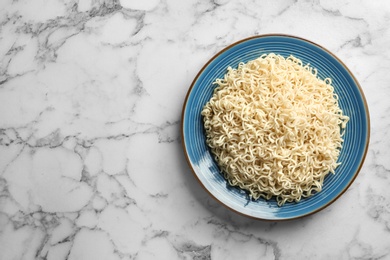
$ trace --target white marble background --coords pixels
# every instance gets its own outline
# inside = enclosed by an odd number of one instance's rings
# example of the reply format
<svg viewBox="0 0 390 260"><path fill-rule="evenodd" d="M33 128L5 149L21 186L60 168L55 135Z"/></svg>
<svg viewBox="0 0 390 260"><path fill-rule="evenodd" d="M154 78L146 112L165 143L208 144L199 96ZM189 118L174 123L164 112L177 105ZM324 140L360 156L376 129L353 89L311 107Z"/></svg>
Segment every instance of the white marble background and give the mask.
<svg viewBox="0 0 390 260"><path fill-rule="evenodd" d="M390 1L337 1L281 0L275 1L181 0L0 0L0 260L23 259L248 259L390 259ZM183 100L192 80L204 63L223 47L245 37L267 33L288 33L309 39L332 51L347 64L360 82L365 92L371 112L371 142L365 163L359 176L351 187L338 201L319 213L299 220L277 223L257 221L236 214L221 206L204 191L193 176L184 158L180 138L180 119Z"/></svg>

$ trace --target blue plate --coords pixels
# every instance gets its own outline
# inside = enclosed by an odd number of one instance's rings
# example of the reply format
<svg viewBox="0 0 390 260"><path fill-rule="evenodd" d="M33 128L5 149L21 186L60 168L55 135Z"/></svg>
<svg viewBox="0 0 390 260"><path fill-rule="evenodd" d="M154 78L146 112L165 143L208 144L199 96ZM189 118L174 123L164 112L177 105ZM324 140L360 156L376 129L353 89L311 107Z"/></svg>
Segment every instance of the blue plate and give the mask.
<svg viewBox="0 0 390 260"><path fill-rule="evenodd" d="M188 92L183 106L182 123L182 129L183 145L187 160L195 175L206 190L220 202L229 208L237 212L254 218L266 220L285 220L297 218L309 215L319 211L332 203L344 193L355 179L363 163L368 148L370 127L368 107L362 90L355 78L346 66L333 54L319 45L304 39L287 35L264 35L244 39L227 47L217 54L203 67L194 80ZM304 64L310 63L313 67L318 69L318 76L323 79L327 77L331 78L336 92L339 97L339 105L345 114L350 117L345 133L343 146L339 158L342 163L336 170L335 175L329 173L325 178L322 191L311 197L303 199L298 203L287 203L280 208L274 199L267 201L261 198L256 201L250 200L246 192L238 188L229 186L219 170L206 144L201 109L211 97L215 87L213 83L216 78L222 78L229 66L236 68L240 62L247 62L260 56L272 52L286 57L292 55L302 60Z"/></svg>

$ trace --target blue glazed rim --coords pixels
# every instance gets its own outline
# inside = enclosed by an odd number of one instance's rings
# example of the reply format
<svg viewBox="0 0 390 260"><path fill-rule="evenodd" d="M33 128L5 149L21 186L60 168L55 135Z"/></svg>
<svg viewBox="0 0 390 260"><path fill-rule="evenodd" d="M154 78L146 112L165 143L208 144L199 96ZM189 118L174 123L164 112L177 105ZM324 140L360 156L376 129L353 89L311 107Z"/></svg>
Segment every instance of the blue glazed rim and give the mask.
<svg viewBox="0 0 390 260"><path fill-rule="evenodd" d="M187 162L196 178L206 191L219 202L228 208L240 214L260 220L275 221L289 220L299 218L313 214L327 207L339 198L350 186L356 178L364 162L369 144L370 130L370 122L368 106L361 86L348 68L339 58L323 47L311 41L299 37L283 34L268 34L245 38L230 45L220 51L207 62L195 77L188 91L183 105L181 125L182 143ZM345 114L351 117L346 130L344 146L341 150L339 158L343 164L337 168L335 175L328 174L325 179L323 190L311 197L302 199L299 203L289 203L281 207L276 206L275 200L266 201L261 199L254 201L249 199L246 192L236 187L229 186L221 174L204 140L203 120L200 115L200 110L211 97L214 88L210 82L225 75L227 66L237 67L239 62L246 62L268 52L274 52L286 57L291 54L302 60L304 64L309 63L318 70L320 78L331 77L335 91L340 97L339 103Z"/></svg>

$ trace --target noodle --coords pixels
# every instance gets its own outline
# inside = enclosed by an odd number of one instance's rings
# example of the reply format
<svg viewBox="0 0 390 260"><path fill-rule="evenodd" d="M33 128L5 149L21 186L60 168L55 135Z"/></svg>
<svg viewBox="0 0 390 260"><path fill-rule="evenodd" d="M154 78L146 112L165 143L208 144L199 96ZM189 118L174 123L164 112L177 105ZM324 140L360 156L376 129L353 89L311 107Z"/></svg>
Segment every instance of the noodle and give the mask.
<svg viewBox="0 0 390 260"><path fill-rule="evenodd" d="M247 63L240 63L237 69L229 68L223 79L215 80L216 87L212 97L202 110L207 143L222 173L229 184L248 191L251 198L256 200L261 197L268 200L275 197L280 207L286 202L300 201L302 197L309 197L315 192L321 192L324 179L329 172L334 174L336 167L340 164L337 160L342 146L344 130L349 119L338 106L338 98L333 89L330 78L322 80L317 77L317 70L307 65L303 66L302 61L292 56L286 58L272 53L263 55Z"/></svg>

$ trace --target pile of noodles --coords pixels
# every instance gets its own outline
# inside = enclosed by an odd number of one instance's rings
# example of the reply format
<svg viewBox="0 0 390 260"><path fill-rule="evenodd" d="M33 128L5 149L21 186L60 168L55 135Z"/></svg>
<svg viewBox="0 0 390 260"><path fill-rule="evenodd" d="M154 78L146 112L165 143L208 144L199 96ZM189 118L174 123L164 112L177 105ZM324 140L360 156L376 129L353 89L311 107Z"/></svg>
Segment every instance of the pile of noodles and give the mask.
<svg viewBox="0 0 390 260"><path fill-rule="evenodd" d="M202 110L207 144L211 149L217 163L224 176L232 186L237 186L249 192L251 198L256 199L261 197L268 199L274 196L280 206L287 202L300 201L302 197L307 197L321 191L324 179L329 172L334 174L335 168L339 165L337 161L343 141L343 132L349 118L344 115L338 104L338 98L334 91L329 78L322 80L317 77L317 70L307 65L303 66L302 61L292 56L286 58L272 53L260 57L247 63L240 63L237 69L229 68L223 79L216 79L217 86L212 97Z"/></svg>

